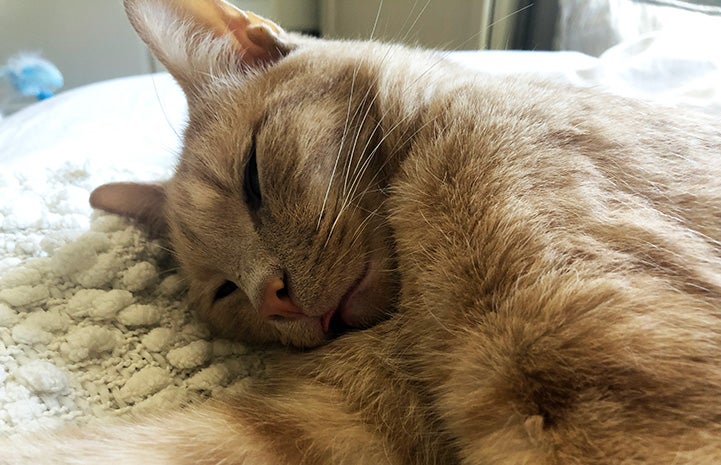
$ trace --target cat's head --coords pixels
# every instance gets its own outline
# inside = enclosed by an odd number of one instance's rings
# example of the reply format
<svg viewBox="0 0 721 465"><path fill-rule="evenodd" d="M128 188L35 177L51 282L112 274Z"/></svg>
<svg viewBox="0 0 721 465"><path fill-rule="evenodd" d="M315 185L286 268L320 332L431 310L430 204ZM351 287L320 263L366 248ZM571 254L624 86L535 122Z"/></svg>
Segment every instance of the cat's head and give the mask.
<svg viewBox="0 0 721 465"><path fill-rule="evenodd" d="M365 328L384 318L392 308L398 286L393 256L392 234L386 221L385 192L388 164L380 149L382 137L374 104L373 62L363 59L364 50L289 34L274 23L218 0L125 0L126 8L134 28L181 85L189 103L189 117L182 153L173 179L158 185L120 183L101 186L91 196L93 206L132 217L166 231L178 259L189 280L191 303L222 334L254 342L278 341L301 347L319 346L346 328Z"/></svg>

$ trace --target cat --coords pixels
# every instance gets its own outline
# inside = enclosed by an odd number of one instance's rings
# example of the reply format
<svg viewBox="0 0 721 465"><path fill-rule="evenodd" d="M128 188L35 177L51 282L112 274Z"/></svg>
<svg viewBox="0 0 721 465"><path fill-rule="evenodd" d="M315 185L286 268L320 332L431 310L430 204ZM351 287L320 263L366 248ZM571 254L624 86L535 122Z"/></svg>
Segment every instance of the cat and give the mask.
<svg viewBox="0 0 721 465"><path fill-rule="evenodd" d="M189 301L219 334L255 343L285 345L246 394L174 412L3 444L0 463L44 463L241 464L642 464L721 463L721 207L721 125L706 117L529 77L495 77L467 72L433 52L371 42L333 42L288 33L272 22L218 0L124 0L133 27L183 88L190 106L182 153L172 180L156 184L119 183L102 186L92 193L92 206L132 218L167 237L189 282Z"/></svg>

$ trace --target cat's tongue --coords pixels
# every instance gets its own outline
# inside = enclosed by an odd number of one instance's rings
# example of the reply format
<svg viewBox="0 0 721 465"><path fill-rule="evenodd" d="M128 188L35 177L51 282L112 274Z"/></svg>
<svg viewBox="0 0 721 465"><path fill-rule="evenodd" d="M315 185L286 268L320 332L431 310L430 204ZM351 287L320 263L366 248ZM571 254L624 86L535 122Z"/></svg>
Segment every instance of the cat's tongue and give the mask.
<svg viewBox="0 0 721 465"><path fill-rule="evenodd" d="M345 319L346 308L342 305L328 312L321 317L321 324L324 334L329 335L339 335L354 327Z"/></svg>
<svg viewBox="0 0 721 465"><path fill-rule="evenodd" d="M330 310L321 317L321 323L324 333L327 335L332 333L337 335L343 332L350 327L344 317L348 307L346 305L349 297L357 287L357 283L355 283L343 297L337 307Z"/></svg>
<svg viewBox="0 0 721 465"><path fill-rule="evenodd" d="M329 311L321 317L321 325L325 334L328 334L330 331L331 321L333 318L335 314L338 309L334 308Z"/></svg>
<svg viewBox="0 0 721 465"><path fill-rule="evenodd" d="M346 293L341 299L337 307L330 310L321 317L321 325L325 334L334 333L339 334L354 326L349 320L349 312L352 305L353 298L366 282L369 274L369 265L367 264L365 269L361 275L350 287Z"/></svg>

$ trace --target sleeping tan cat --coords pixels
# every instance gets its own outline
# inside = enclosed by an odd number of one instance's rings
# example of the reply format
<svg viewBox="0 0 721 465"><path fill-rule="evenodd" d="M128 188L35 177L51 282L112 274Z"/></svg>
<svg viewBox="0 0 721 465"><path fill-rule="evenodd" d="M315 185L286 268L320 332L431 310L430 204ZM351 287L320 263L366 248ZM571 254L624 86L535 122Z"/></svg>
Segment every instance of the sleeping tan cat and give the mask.
<svg viewBox="0 0 721 465"><path fill-rule="evenodd" d="M223 401L94 429L61 432L49 439L20 439L1 448L0 463L267 464L721 464L721 125L696 116L529 78L472 75L431 52L365 42L328 42L288 34L271 22L216 0L125 0L133 26L184 88L190 105L184 148L174 177L163 185L109 184L94 191L91 201L96 207L132 217L167 235L190 282L190 299L202 317L224 335L259 343L279 342L299 348L280 353L247 394Z"/></svg>

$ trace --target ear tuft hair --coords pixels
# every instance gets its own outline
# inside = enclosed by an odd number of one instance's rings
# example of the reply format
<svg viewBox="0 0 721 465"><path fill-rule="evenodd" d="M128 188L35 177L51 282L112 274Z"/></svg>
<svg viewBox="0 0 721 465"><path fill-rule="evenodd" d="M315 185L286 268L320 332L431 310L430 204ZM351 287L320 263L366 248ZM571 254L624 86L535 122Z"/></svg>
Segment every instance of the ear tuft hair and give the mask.
<svg viewBox="0 0 721 465"><path fill-rule="evenodd" d="M126 182L124 183L111 183L100 186L91 193L90 202L92 207L120 215L135 221L146 230L152 236L166 236L167 226L165 215L165 187L161 184Z"/></svg>
<svg viewBox="0 0 721 465"><path fill-rule="evenodd" d="M239 76L251 70L271 63L285 56L293 47L290 37L282 28L273 22L252 13L241 10L222 0L124 0L126 12L134 28L153 53L166 67L179 83L190 98L214 76Z"/></svg>

